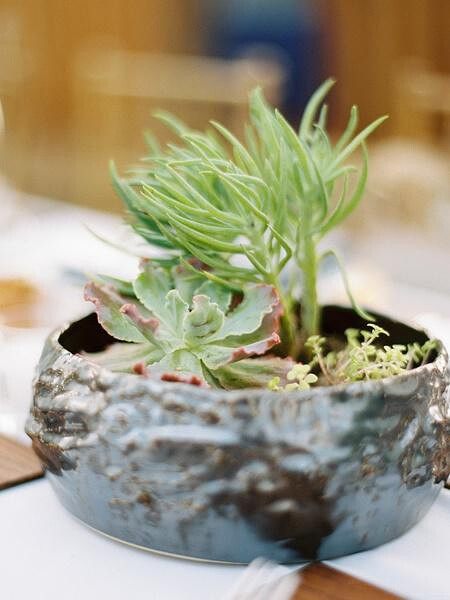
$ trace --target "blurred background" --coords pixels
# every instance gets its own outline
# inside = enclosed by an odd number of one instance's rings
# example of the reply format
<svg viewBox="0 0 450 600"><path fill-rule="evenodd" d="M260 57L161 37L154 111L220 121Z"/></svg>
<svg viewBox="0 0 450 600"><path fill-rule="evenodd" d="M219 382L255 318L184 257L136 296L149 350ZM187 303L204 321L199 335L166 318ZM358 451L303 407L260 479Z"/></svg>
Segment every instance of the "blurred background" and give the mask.
<svg viewBox="0 0 450 600"><path fill-rule="evenodd" d="M345 125L351 104L358 104L363 124L387 112L392 118L379 132L379 137L401 136L448 151L449 135L450 3L446 0L209 0L76 0L0 0L0 95L3 107L4 134L1 171L21 190L96 207L118 210L119 205L108 184L107 163L110 156L127 165L143 152L142 130L157 127L150 117L151 110L161 106L178 113L194 126L203 126L212 117L221 119L237 130L245 114L247 91L257 82L268 88L273 99L294 122L310 94L325 77L332 75L339 80L330 98L332 125L337 130Z"/></svg>
<svg viewBox="0 0 450 600"><path fill-rule="evenodd" d="M0 372L0 402L14 404L14 397L29 402L29 379L22 376L24 364L32 365L48 328L84 309L79 288L79 271L127 272L131 258L102 245L83 228L83 222L111 238L117 237L118 212L122 208L109 183L108 160L113 157L121 169L145 152L142 132L152 130L163 140L169 139L150 114L157 108L170 109L194 127L201 127L214 117L239 134L245 119L248 90L258 83L269 97L295 124L306 101L321 81L332 74L338 81L329 98L331 133L345 127L352 103L360 107L361 127L385 112L391 117L370 141L371 167L366 200L335 240L345 254L355 294L361 302L390 313L412 318L422 313L450 317L450 204L449 181L450 127L450 1L441 0L127 0L0 0L0 366L15 358L8 371ZM330 269L323 278L322 301L346 300L338 276ZM19 431L16 421L3 417L3 430Z"/></svg>

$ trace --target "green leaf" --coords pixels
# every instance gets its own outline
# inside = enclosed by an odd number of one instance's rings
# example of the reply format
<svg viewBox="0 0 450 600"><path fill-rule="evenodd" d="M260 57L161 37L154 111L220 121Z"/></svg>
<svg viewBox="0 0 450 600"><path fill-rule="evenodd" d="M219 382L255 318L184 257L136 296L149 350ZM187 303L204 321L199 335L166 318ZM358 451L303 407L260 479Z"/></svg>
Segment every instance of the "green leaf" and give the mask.
<svg viewBox="0 0 450 600"><path fill-rule="evenodd" d="M248 333L252 333L260 327L265 315L276 313L279 309L280 301L277 293L273 286L260 284L258 285L250 286L245 290L244 297L241 303L229 314L221 330L214 337L212 341L223 340L230 336L241 336Z"/></svg>
<svg viewBox="0 0 450 600"><path fill-rule="evenodd" d="M335 145L334 152L335 154L339 154L339 153L351 139L356 129L358 122L358 107L354 105L351 108L349 121L346 129Z"/></svg>
<svg viewBox="0 0 450 600"><path fill-rule="evenodd" d="M181 338L181 333L184 319L188 311L188 305L182 298L178 290L172 289L173 281L169 270L152 266L151 263L145 263L143 272L138 276L133 285L136 296L150 313L158 319L163 334L171 340L174 341Z"/></svg>
<svg viewBox="0 0 450 600"><path fill-rule="evenodd" d="M196 290L196 294L208 296L212 302L217 304L220 309L225 313L229 308L232 298L232 294L230 290L212 281L204 281Z"/></svg>
<svg viewBox="0 0 450 600"><path fill-rule="evenodd" d="M330 230L335 227L351 214L359 204L363 197L367 180L368 172L368 154L364 142L362 142L363 160L363 164L360 176L355 190L350 200L346 201L345 202L348 188L348 178L345 176L343 190L339 201L335 209L324 225L319 228L319 231L322 237Z"/></svg>
<svg viewBox="0 0 450 600"><path fill-rule="evenodd" d="M259 358L244 359L224 366L214 371L214 375L224 389L254 388L259 387L265 388L274 377L279 377L282 384L286 384L286 378L287 374L293 367L295 363L292 359L288 358L284 359L276 357L265 357Z"/></svg>
<svg viewBox="0 0 450 600"><path fill-rule="evenodd" d="M355 300L351 291L350 286L345 268L343 262L337 252L333 250L327 250L320 258L322 261L326 256L330 256L334 257L340 270L345 289L350 302L352 307L357 314L364 319L371 321L376 321L375 317L361 308Z"/></svg>
<svg viewBox="0 0 450 600"><path fill-rule="evenodd" d="M240 232L232 227L228 227L223 224L221 225L214 222L206 220L191 218L186 218L179 214L169 211L168 212L168 219L170 223L174 223L176 227L180 227L185 233L193 229L197 233L213 236L221 236L223 240L228 242L234 240Z"/></svg>
<svg viewBox="0 0 450 600"><path fill-rule="evenodd" d="M303 141L299 138L291 126L281 114L277 110L275 114L284 134L287 146L292 148L295 152L298 159L300 168L307 177L307 181L311 181L314 172L310 156Z"/></svg>
<svg viewBox="0 0 450 600"><path fill-rule="evenodd" d="M110 370L120 372L133 372L137 365L143 364L148 365L163 359L164 351L159 347L153 346L147 343L138 343L134 344L126 343L115 343L103 351L95 353L84 353L83 356L101 366Z"/></svg>
<svg viewBox="0 0 450 600"><path fill-rule="evenodd" d="M136 258L140 259L144 257L151 258L144 252L138 252L135 250L129 248L124 245L107 239L99 234L88 227L86 227L89 233L98 240L107 245L125 254L136 257Z"/></svg>
<svg viewBox="0 0 450 600"><path fill-rule="evenodd" d="M139 330L128 316L123 311L123 306L127 304L127 300L121 296L111 287L105 285L101 285L93 281L87 283L85 287L84 298L88 301L93 302L96 310L99 322L102 326L110 335L119 340L130 342L143 342L147 339Z"/></svg>
<svg viewBox="0 0 450 600"><path fill-rule="evenodd" d="M314 120L318 109L323 100L335 82L331 77L324 82L321 85L313 94L307 104L301 120L299 132L300 137L306 138L307 136L311 134L312 126Z"/></svg>
<svg viewBox="0 0 450 600"><path fill-rule="evenodd" d="M110 161L109 167L110 169L110 173L114 188L125 204L130 211L134 212L142 209L142 201L140 197L127 182L120 177L113 161Z"/></svg>
<svg viewBox="0 0 450 600"><path fill-rule="evenodd" d="M193 305L192 309L186 316L183 323L184 339L188 346L192 346L197 347L208 342L208 339L221 330L225 319L223 311L208 297L204 295L196 295L193 299Z"/></svg>
<svg viewBox="0 0 450 600"><path fill-rule="evenodd" d="M222 125L215 121L211 121L211 123L232 146L236 156L241 162L241 166L248 170L248 172L255 175L259 175L259 170L254 160L243 144L227 129Z"/></svg>
<svg viewBox="0 0 450 600"><path fill-rule="evenodd" d="M166 249L173 249L173 244L161 235L151 232L150 232L148 228L140 224L136 223L132 223L131 226L137 235L141 237L148 243L154 246L160 247Z"/></svg>
<svg viewBox="0 0 450 600"><path fill-rule="evenodd" d="M233 193L243 209L249 211L265 224L269 221L267 216L257 207L255 203L250 200L244 192L244 191L255 199L254 192L252 189L241 182L232 181L228 174L218 173L217 174L221 179L226 187Z"/></svg>
<svg viewBox="0 0 450 600"><path fill-rule="evenodd" d="M338 200L332 212L328 217L326 221L318 225L312 233L319 233L323 236L328 231L334 227L343 217L344 209L344 202L346 199L348 188L348 178L347 173L344 178L343 188Z"/></svg>
<svg viewBox="0 0 450 600"><path fill-rule="evenodd" d="M144 131L144 138L147 145L150 151L152 156L156 156L160 154L161 154L161 147L155 135L150 131L146 131L145 133Z"/></svg>
<svg viewBox="0 0 450 600"><path fill-rule="evenodd" d="M221 160L223 155L212 142L212 140L205 136L197 133L190 133L182 135L182 139L192 146L199 152L200 156L204 158L209 161L211 158L215 158Z"/></svg>
<svg viewBox="0 0 450 600"><path fill-rule="evenodd" d="M233 345L221 345L221 341L214 343L207 343L200 348L193 351L197 357L201 359L208 369L214 371L227 364L236 362L252 356L265 354L267 351L280 342L280 336L275 332L273 332L265 338L261 339L259 333L255 333L253 336L247 335L246 339L252 338L256 341L248 341L239 345L239 338L233 339ZM231 340L227 340L227 344L231 344Z"/></svg>
<svg viewBox="0 0 450 600"><path fill-rule="evenodd" d="M179 292L182 299L188 304L190 304L195 293L205 281L205 279L201 272L195 268L195 264L187 263L185 261L173 267L171 271L171 275L173 279L175 287ZM202 267L201 263L197 261L198 268Z"/></svg>
<svg viewBox="0 0 450 600"><path fill-rule="evenodd" d="M388 116L382 116L370 124L355 137L338 155L333 161L330 166L328 170L332 170L338 166L342 162L351 155L364 140L380 125L387 120Z"/></svg>
<svg viewBox="0 0 450 600"><path fill-rule="evenodd" d="M235 253L239 252L239 248L234 244L230 242L222 242L213 234L204 234L182 222L183 218L178 216L174 217L168 214L168 221L176 231L180 239L190 242L191 239L194 243L201 245L206 249L213 250L218 252Z"/></svg>
<svg viewBox="0 0 450 600"><path fill-rule="evenodd" d="M162 122L170 129L175 133L181 136L190 132L191 131L187 125L180 119L167 111L159 110L153 113L153 116L157 119Z"/></svg>
<svg viewBox="0 0 450 600"><path fill-rule="evenodd" d="M168 347L161 339L158 339L156 333L159 333L160 323L154 316L143 316L143 307L131 302L128 302L121 307L121 311L135 326L144 337L148 341L152 344L159 347L162 346Z"/></svg>
<svg viewBox="0 0 450 600"><path fill-rule="evenodd" d="M327 120L328 112L328 106L327 104L323 104L320 111L319 115L319 119L315 125L316 128L320 130L325 130Z"/></svg>
<svg viewBox="0 0 450 600"><path fill-rule="evenodd" d="M174 332L179 332L183 329L185 320L189 314L188 310L190 306L182 299L178 290L172 289L167 293L165 305L164 304L165 311L171 320L172 326Z"/></svg>
<svg viewBox="0 0 450 600"><path fill-rule="evenodd" d="M204 345L194 352L210 370L214 371L223 365L243 359L253 355L261 355L280 342L278 333L280 312L279 299L273 287L263 285L251 286L245 291L243 301L230 313L226 317L221 328L204 340Z"/></svg>
<svg viewBox="0 0 450 600"><path fill-rule="evenodd" d="M155 316L165 322L165 324L171 327L170 319L172 315L168 314L165 306L167 293L172 289L172 281L169 270L157 267L153 267L149 261L143 265L143 270L134 282L133 287L136 296L145 307L148 310Z"/></svg>
<svg viewBox="0 0 450 600"><path fill-rule="evenodd" d="M135 298L135 295L132 282L128 281L118 278L102 274L90 278L97 283L105 285L110 286L116 290L116 292L122 296Z"/></svg>
<svg viewBox="0 0 450 600"><path fill-rule="evenodd" d="M211 214L209 211L204 208L200 208L186 198L180 200L178 195L176 199L173 196L163 192L155 187L144 184L143 187L143 195L146 199L151 200L153 204L161 210L165 210L167 208L171 208L176 211L178 210L183 212L183 214L190 215L197 218L201 218Z"/></svg>
<svg viewBox="0 0 450 600"><path fill-rule="evenodd" d="M180 349L167 354L163 359L158 362L151 365L146 371L148 378L153 379L160 379L164 381L173 382L184 383L201 386L207 386L201 362L189 351L184 349Z"/></svg>
<svg viewBox="0 0 450 600"><path fill-rule="evenodd" d="M222 277L221 277L214 273L203 270L202 273L203 276L210 281L219 285L220 285L226 289L228 289L238 293L242 292L243 287L238 285L235 283L233 284L228 281ZM236 278L236 275L233 276Z"/></svg>

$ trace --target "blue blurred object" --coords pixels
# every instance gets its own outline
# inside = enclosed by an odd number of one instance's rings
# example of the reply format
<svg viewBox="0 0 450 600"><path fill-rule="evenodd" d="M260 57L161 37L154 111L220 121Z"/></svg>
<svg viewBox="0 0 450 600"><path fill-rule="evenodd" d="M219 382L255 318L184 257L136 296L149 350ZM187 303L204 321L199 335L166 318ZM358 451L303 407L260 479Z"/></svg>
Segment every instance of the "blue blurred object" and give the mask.
<svg viewBox="0 0 450 600"><path fill-rule="evenodd" d="M322 80L322 39L319 16L313 2L305 0L217 0L213 2L206 2L205 7L210 35L208 42L208 49L212 54L228 58L257 55L273 57L281 63L285 71L286 77L282 100L282 109L290 116L297 118L301 107L305 106L309 97Z"/></svg>

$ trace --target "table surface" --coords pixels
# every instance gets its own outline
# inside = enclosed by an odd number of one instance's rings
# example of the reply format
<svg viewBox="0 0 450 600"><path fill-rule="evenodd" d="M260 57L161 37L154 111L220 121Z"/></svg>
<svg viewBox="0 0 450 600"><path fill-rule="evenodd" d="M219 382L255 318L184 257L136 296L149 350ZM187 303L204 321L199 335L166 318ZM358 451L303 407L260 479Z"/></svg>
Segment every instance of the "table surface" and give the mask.
<svg viewBox="0 0 450 600"><path fill-rule="evenodd" d="M242 572L242 567L197 563L155 555L114 542L88 529L75 520L60 506L47 481L42 479L0 491L0 598L10 599L31 597L35 600L75 600L97 596L111 600L142 598L150 600L218 600ZM37 202L32 222L22 219L9 236L4 228L0 240L0 255L11 258L0 263L0 276L21 275L44 287L54 299L54 306L46 312L59 321L84 310L80 291L61 284L61 272L82 267L87 271L110 272L125 276L130 267L130 259L97 242L83 227L83 221L110 239L114 238L116 218L93 212ZM424 520L403 537L377 549L329 562L331 566L407 598L429 600L450 600L448 581L450 558L450 491L443 491ZM0 350L0 375L8 394L2 401L1 412L3 433L10 433L23 440L23 420L29 404L30 381L49 322L37 331L14 331ZM399 312L407 306L410 312L429 311L450 316L448 297L427 291L398 286L395 290ZM450 324L430 315L428 325L442 338L450 339Z"/></svg>
<svg viewBox="0 0 450 600"><path fill-rule="evenodd" d="M0 590L2 598L32 598L36 600L74 600L94 598L94 592L107 600L131 600L143 598L147 600L218 600L242 572L243 567L201 563L157 555L115 542L89 529L70 516L60 505L47 481L41 479L0 492L0 563L1 567ZM425 600L449 600L448 579L450 555L450 491L443 490L426 517L404 536L377 549L327 562L331 566L407 598Z"/></svg>
<svg viewBox="0 0 450 600"><path fill-rule="evenodd" d="M4 436L0 435L0 490L27 482L42 476L42 469L38 459L31 448Z"/></svg>

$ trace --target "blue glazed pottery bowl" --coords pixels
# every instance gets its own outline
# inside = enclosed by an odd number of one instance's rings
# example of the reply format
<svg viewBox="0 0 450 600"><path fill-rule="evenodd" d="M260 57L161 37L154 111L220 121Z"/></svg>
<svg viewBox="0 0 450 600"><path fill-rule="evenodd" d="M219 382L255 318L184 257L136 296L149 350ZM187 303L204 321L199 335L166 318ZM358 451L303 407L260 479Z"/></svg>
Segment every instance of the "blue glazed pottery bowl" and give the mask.
<svg viewBox="0 0 450 600"><path fill-rule="evenodd" d="M403 534L426 514L449 475L449 401L446 393L449 381L447 354L441 345L430 363L393 378L285 393L256 389L232 391L204 389L185 384L154 381L137 375L112 373L87 361L80 353L101 350L112 342L92 314L51 334L44 347L34 385L34 400L26 427L58 498L70 512L91 527L123 541L158 551L199 559L243 563L262 555L280 563L327 559L372 548ZM323 315L323 333L342 334L346 328L363 326L352 310L326 306ZM376 321L390 331L393 343L423 342L428 338L424 332L380 316Z"/></svg>

